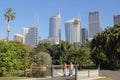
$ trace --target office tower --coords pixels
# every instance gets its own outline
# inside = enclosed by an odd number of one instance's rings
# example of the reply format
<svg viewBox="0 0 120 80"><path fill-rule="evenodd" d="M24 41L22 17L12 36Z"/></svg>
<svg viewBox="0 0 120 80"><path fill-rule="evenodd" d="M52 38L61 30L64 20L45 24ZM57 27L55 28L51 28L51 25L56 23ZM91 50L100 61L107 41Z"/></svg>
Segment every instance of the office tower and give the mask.
<svg viewBox="0 0 120 80"><path fill-rule="evenodd" d="M89 12L89 38L93 38L96 34L98 32L100 32L100 28L101 30L100 25L100 21L99 12L97 11L93 11L95 12Z"/></svg>
<svg viewBox="0 0 120 80"><path fill-rule="evenodd" d="M25 45L25 36L28 34L29 28L23 28L22 32L23 38L23 42Z"/></svg>
<svg viewBox="0 0 120 80"><path fill-rule="evenodd" d="M51 38L53 40L53 44L59 44L59 42L61 38L61 28L60 30L61 23L61 19L60 12L59 12L54 16L50 17L49 22L49 38Z"/></svg>
<svg viewBox="0 0 120 80"><path fill-rule="evenodd" d="M84 41L88 39L88 32L86 28L82 28L82 41Z"/></svg>
<svg viewBox="0 0 120 80"><path fill-rule="evenodd" d="M113 16L114 21L114 25L120 23L120 14L116 15Z"/></svg>
<svg viewBox="0 0 120 80"><path fill-rule="evenodd" d="M77 17L72 19L71 19L65 22L65 31L66 41L68 41L73 44L74 43L81 43L82 42L81 39L81 26L79 17ZM74 23L75 23L75 24L74 25ZM76 25L76 23L77 23L77 24Z"/></svg>
<svg viewBox="0 0 120 80"><path fill-rule="evenodd" d="M25 36L25 44L35 46L38 44L38 27L33 27L29 28L27 35L25 32L26 35ZM27 32L27 31L26 30L26 32Z"/></svg>
<svg viewBox="0 0 120 80"><path fill-rule="evenodd" d="M19 34L15 34L14 37L14 41L24 42L23 41L23 35Z"/></svg>

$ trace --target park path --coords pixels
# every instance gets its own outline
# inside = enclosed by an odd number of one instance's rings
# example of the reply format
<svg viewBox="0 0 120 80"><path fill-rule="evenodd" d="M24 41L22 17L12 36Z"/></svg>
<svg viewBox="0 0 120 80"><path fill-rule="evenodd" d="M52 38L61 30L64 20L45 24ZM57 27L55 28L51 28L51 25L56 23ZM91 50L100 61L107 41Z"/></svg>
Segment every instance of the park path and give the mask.
<svg viewBox="0 0 120 80"><path fill-rule="evenodd" d="M112 79L113 80L120 80L120 70L115 70L117 71L113 70L100 70L100 76L104 76Z"/></svg>
<svg viewBox="0 0 120 80"><path fill-rule="evenodd" d="M113 80L120 80L120 70L115 71L111 70L100 70L100 77L107 77L112 79ZM38 78L34 79L36 78L31 79L33 78L29 79L24 79L27 80L75 80L75 76L70 77L56 76L57 77L49 78L41 78L43 79ZM80 79L81 80L95 80L91 78L87 78L85 79ZM97 77L96 76L96 78L97 78ZM99 78L99 77L98 76L98 78ZM79 79L78 79L78 80L79 80Z"/></svg>

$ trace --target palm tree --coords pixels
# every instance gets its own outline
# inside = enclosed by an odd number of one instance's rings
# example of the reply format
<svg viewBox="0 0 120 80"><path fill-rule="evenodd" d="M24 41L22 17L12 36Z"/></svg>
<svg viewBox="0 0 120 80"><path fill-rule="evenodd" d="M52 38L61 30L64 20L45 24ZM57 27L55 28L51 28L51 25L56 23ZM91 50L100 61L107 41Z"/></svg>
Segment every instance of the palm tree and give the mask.
<svg viewBox="0 0 120 80"><path fill-rule="evenodd" d="M4 16L8 23L7 32L8 32L7 37L8 42L9 41L9 37L10 27L10 20L14 20L15 18L15 11L14 13L12 8L8 8L5 14L4 15Z"/></svg>

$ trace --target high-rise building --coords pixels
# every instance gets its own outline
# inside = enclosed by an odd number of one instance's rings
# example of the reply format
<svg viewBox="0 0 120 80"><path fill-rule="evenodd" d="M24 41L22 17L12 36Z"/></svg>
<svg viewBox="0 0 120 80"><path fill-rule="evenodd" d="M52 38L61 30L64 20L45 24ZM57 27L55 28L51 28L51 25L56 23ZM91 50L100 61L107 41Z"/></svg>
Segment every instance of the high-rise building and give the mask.
<svg viewBox="0 0 120 80"><path fill-rule="evenodd" d="M61 22L61 16L59 11L55 16L50 17L49 22L49 38L51 38L54 42L54 44L59 44L59 42L61 39L61 28L60 30Z"/></svg>
<svg viewBox="0 0 120 80"><path fill-rule="evenodd" d="M23 35L19 34L15 34L14 37L14 41L24 42L23 41Z"/></svg>
<svg viewBox="0 0 120 80"><path fill-rule="evenodd" d="M116 15L113 16L114 21L114 25L120 23L120 14Z"/></svg>
<svg viewBox="0 0 120 80"><path fill-rule="evenodd" d="M26 34L25 37L25 44L35 46L38 44L38 27L31 27L30 29L29 27L28 33L24 33ZM26 32L27 32L27 31L26 30Z"/></svg>
<svg viewBox="0 0 120 80"><path fill-rule="evenodd" d="M28 34L29 28L23 28L22 32L23 38L23 42L25 45L25 36Z"/></svg>
<svg viewBox="0 0 120 80"><path fill-rule="evenodd" d="M71 19L65 22L65 31L66 41L68 41L73 44L74 43L81 43L82 42L81 39L82 41L81 36L81 29L80 18L78 17Z"/></svg>
<svg viewBox="0 0 120 80"><path fill-rule="evenodd" d="M82 28L82 41L84 41L88 39L88 32L86 28Z"/></svg>
<svg viewBox="0 0 120 80"><path fill-rule="evenodd" d="M101 29L100 26L100 19L99 12L97 11L93 11L95 12L89 12L89 38L93 38L96 34L98 31L99 33Z"/></svg>

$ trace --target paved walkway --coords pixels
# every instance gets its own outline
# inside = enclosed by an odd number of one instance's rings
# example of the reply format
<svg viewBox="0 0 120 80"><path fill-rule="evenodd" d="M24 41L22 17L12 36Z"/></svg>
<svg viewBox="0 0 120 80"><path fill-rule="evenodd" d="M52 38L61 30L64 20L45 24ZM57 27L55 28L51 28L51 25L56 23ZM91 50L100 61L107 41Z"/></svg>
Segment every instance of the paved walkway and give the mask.
<svg viewBox="0 0 120 80"><path fill-rule="evenodd" d="M109 70L100 70L100 76L105 76L112 79L113 80L120 80L120 70L115 71Z"/></svg>
<svg viewBox="0 0 120 80"><path fill-rule="evenodd" d="M75 77L54 77L52 78L35 78L25 79L21 79L24 80L75 80ZM90 78L78 79L76 80L93 80L97 78L104 78L102 77L98 77L94 78Z"/></svg>
<svg viewBox="0 0 120 80"><path fill-rule="evenodd" d="M89 78L77 79L80 80L94 80L95 78L107 77L112 79L113 80L120 80L120 70L116 71L108 70L100 70L100 77L99 76L97 77ZM52 77L46 78L36 78L24 79L27 80L75 80L75 76L69 77L58 76L51 78Z"/></svg>

